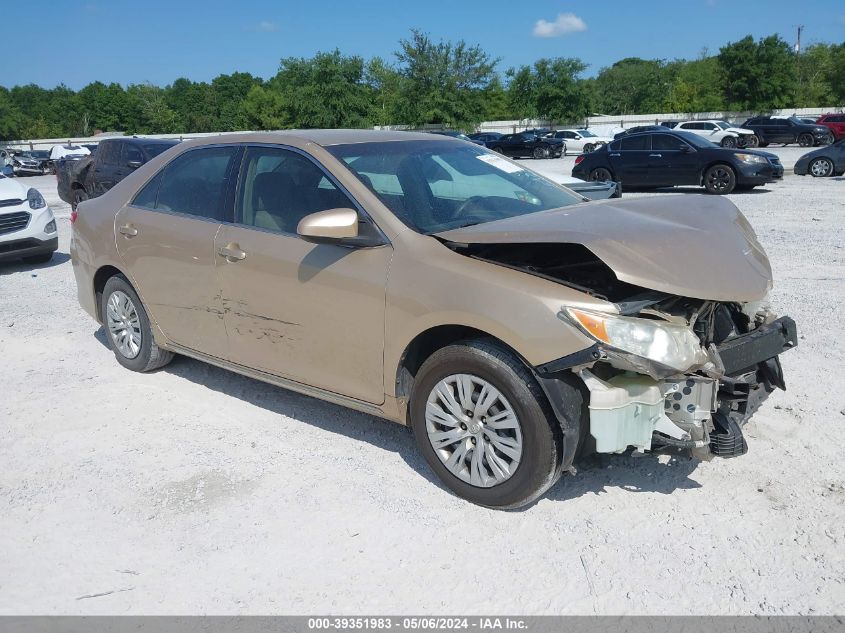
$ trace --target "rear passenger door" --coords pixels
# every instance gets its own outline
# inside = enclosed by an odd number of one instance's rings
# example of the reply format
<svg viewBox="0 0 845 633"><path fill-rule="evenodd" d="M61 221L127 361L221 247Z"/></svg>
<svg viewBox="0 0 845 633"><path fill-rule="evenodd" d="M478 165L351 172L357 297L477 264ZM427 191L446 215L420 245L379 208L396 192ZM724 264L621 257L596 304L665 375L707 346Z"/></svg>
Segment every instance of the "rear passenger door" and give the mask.
<svg viewBox="0 0 845 633"><path fill-rule="evenodd" d="M298 221L312 213L333 208L357 208L362 227L375 228L344 189L310 156L293 148L273 146L251 146L244 155L235 205L235 224L225 224L217 237L215 250L227 331L230 339L229 361L376 405L384 401L383 364L385 295L388 266L394 249L389 245L361 248L332 244L314 244L297 236Z"/></svg>
<svg viewBox="0 0 845 633"><path fill-rule="evenodd" d="M126 271L154 322L169 340L185 347L219 358L226 358L228 345L216 271L217 259L214 248L214 240L231 208L232 180L240 148L236 146L213 146L190 149L177 156L144 186L129 204L119 211L115 219L116 244Z"/></svg>
<svg viewBox="0 0 845 633"><path fill-rule="evenodd" d="M640 186L650 184L648 176L649 156L651 148L651 137L647 134L636 134L628 136L624 136L610 145L608 149L608 156L615 178L626 186Z"/></svg>

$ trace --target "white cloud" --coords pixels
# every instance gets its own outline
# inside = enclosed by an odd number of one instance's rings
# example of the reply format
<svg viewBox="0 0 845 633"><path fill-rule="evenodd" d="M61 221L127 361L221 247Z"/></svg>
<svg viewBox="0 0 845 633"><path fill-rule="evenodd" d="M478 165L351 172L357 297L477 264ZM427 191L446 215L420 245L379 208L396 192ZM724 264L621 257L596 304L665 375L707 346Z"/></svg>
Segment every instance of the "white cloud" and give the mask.
<svg viewBox="0 0 845 633"><path fill-rule="evenodd" d="M278 31L278 26L276 23L266 20L259 22L255 28L257 31L264 32L273 32Z"/></svg>
<svg viewBox="0 0 845 633"><path fill-rule="evenodd" d="M543 19L538 20L534 26L533 33L535 37L547 38L556 37L572 33L586 31L588 27L581 18L572 13L560 13L554 21L550 22Z"/></svg>

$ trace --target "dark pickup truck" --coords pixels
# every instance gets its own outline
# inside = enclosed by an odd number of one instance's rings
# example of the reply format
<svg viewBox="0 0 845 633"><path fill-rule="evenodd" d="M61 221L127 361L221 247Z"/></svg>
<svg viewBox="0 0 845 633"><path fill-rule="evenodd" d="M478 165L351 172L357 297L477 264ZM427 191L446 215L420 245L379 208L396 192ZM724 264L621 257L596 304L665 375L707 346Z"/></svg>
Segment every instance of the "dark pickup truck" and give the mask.
<svg viewBox="0 0 845 633"><path fill-rule="evenodd" d="M794 117L780 117L760 116L748 119L741 127L752 130L758 138L760 147L765 147L771 143L780 143L785 144L797 143L803 147L811 147L815 145L825 145L833 142L833 135L830 129L822 125L805 123Z"/></svg>
<svg viewBox="0 0 845 633"><path fill-rule="evenodd" d="M136 169L154 157L178 143L179 141L131 137L102 140L93 156L72 160L60 160L55 163L59 197L66 202L70 203L73 209L82 201L100 196Z"/></svg>

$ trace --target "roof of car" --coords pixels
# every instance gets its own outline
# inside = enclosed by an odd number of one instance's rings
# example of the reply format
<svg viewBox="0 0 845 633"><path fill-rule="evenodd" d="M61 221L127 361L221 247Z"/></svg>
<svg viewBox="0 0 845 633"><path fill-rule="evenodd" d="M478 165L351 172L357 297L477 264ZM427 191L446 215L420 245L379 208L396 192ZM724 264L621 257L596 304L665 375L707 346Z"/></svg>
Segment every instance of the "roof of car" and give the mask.
<svg viewBox="0 0 845 633"><path fill-rule="evenodd" d="M310 129L306 130L290 130L271 132L251 132L224 134L196 139L185 142L193 146L226 143L285 143L296 142L302 144L311 142L321 146L325 146L360 143L367 143L401 141L460 142L459 140L440 135L435 136L425 132L394 131L388 130L334 129Z"/></svg>

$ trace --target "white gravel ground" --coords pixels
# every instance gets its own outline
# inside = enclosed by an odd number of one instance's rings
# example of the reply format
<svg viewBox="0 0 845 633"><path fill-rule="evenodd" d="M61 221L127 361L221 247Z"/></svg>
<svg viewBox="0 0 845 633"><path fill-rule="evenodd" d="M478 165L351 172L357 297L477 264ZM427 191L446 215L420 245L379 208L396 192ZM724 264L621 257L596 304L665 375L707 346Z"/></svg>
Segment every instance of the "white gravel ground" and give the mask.
<svg viewBox="0 0 845 633"><path fill-rule="evenodd" d="M772 260L776 279L773 305L799 323L800 346L783 357L789 392L774 394L746 428L750 451L744 458L706 463L648 455L603 456L562 481L535 505L517 512L492 512L455 499L433 480L407 429L182 358L148 376L125 371L115 362L97 325L79 308L68 255L69 209L58 202L52 177L31 178L53 204L59 218L60 250L48 266L0 265L0 614L245 614L249 613L512 614L827 614L845 611L845 401L843 313L845 294L845 178L818 180L789 176L781 183L730 197L751 220ZM543 162L543 171L568 174L573 158ZM677 204L695 204L694 196L681 192Z"/></svg>

